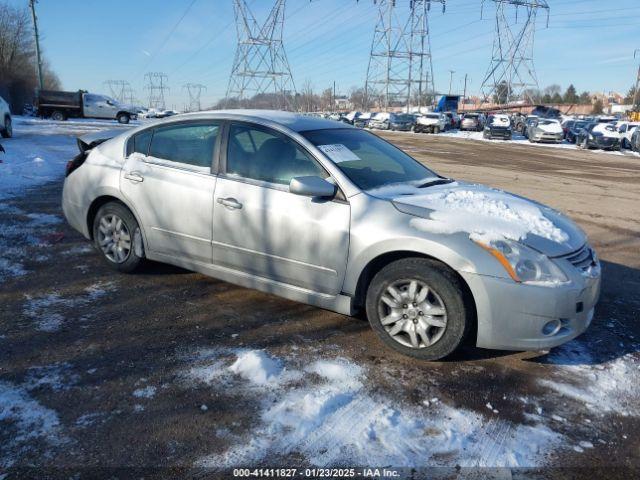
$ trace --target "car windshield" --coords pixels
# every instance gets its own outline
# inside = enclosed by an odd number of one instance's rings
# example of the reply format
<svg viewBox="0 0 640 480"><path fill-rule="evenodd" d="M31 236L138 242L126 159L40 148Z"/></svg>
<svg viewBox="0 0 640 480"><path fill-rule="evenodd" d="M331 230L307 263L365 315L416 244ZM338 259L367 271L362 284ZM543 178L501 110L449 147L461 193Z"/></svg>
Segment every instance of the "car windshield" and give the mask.
<svg viewBox="0 0 640 480"><path fill-rule="evenodd" d="M413 184L417 186L427 182L440 179L438 175L396 147L373 134L362 130L354 129L326 129L300 132L304 137L326 154L349 179L362 190L369 190L392 184Z"/></svg>

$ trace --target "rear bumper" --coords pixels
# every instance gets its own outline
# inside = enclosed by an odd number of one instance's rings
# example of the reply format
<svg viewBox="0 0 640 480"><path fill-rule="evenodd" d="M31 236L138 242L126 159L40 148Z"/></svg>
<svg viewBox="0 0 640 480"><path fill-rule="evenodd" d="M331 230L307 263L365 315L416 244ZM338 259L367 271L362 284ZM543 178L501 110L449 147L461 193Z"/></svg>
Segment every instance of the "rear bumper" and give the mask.
<svg viewBox="0 0 640 480"><path fill-rule="evenodd" d="M598 271L597 277L584 277L578 274L569 284L555 287L528 285L516 283L511 280L468 273L460 272L472 291L476 305L478 317L478 332L476 346L484 348L512 350L535 350L551 348L571 340L584 332L592 321L595 306L599 298L601 278Z"/></svg>
<svg viewBox="0 0 640 480"><path fill-rule="evenodd" d="M69 184L73 183L73 174L65 179L62 197L62 205L63 213L69 225L82 234L85 238L90 239L90 234L86 220L86 209L82 207L82 206L79 196L73 193L73 186Z"/></svg>

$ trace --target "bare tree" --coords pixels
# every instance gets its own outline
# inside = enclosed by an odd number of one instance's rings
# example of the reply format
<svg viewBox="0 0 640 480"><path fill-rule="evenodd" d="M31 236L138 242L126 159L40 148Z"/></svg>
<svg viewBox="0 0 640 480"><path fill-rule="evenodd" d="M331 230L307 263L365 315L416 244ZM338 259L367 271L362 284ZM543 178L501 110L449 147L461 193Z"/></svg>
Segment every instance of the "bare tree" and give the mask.
<svg viewBox="0 0 640 480"><path fill-rule="evenodd" d="M12 7L7 3L0 0L0 93L9 103L13 111L20 111L24 103L33 101L37 79L33 31L30 17L26 8ZM59 88L60 84L59 80L45 60L43 72L45 88Z"/></svg>

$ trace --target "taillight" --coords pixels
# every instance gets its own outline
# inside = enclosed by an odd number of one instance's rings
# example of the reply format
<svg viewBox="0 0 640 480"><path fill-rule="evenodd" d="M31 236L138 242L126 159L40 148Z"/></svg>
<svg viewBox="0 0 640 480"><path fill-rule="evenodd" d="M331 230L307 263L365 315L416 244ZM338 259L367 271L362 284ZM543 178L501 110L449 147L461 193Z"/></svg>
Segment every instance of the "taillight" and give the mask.
<svg viewBox="0 0 640 480"><path fill-rule="evenodd" d="M65 177L67 177L74 171L82 165L86 159L88 152L81 152L75 157L71 160L67 162L65 172Z"/></svg>

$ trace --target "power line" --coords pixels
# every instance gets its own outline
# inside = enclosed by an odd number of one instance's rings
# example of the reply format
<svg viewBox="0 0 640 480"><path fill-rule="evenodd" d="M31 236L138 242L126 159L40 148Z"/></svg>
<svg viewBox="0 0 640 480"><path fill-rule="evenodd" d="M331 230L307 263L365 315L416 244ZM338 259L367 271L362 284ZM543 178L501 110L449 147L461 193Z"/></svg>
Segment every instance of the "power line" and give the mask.
<svg viewBox="0 0 640 480"><path fill-rule="evenodd" d="M143 70L147 68L163 48L182 22L189 12L197 0L192 0L187 7L181 16L168 33L164 38L158 47L150 56L148 60L141 70Z"/></svg>
<svg viewBox="0 0 640 480"><path fill-rule="evenodd" d="M203 91L206 91L207 86L200 84L188 83L183 86L183 89L187 90L189 97L189 111L193 112L202 110L201 105L201 95Z"/></svg>

